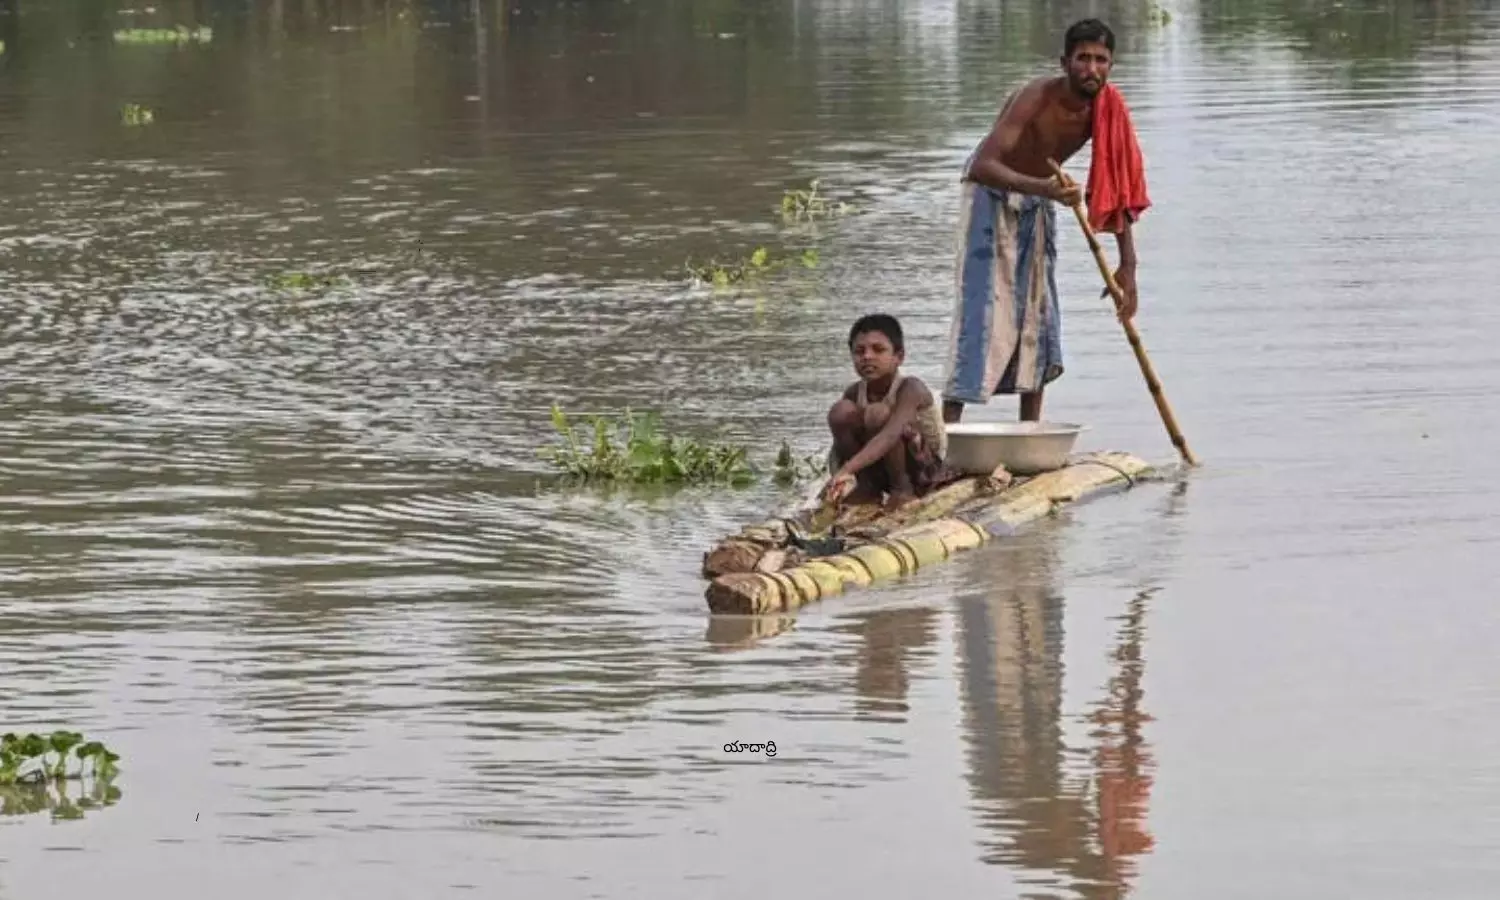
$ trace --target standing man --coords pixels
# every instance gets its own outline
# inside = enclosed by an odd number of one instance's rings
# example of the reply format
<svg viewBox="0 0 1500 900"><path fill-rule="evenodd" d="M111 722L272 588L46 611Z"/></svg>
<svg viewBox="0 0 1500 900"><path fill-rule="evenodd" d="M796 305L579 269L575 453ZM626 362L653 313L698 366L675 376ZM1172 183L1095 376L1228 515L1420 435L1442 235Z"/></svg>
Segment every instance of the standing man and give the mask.
<svg viewBox="0 0 1500 900"><path fill-rule="evenodd" d="M1093 145L1087 196L1091 226L1117 236L1120 264L1114 275L1126 297L1118 314L1127 321L1136 311L1136 257L1131 225L1149 205L1141 155L1122 96L1109 81L1116 38L1107 25L1094 18L1074 23L1065 33L1061 75L1034 79L1011 93L991 130L969 158L963 176L958 257L958 297L950 333L943 410L944 422L959 422L965 403L985 404L993 394L1020 394L1020 420L1040 420L1044 387L1064 373L1055 268L1057 227L1055 202L1074 205L1085 197L1078 185L1059 181L1048 160L1064 163L1092 139Z"/></svg>

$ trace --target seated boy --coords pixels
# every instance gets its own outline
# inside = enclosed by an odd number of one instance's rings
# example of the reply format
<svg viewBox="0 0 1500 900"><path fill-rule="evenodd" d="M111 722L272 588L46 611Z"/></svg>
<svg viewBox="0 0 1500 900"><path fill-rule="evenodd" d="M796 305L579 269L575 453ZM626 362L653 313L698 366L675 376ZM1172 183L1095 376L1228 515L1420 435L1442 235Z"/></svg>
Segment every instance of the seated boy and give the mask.
<svg viewBox="0 0 1500 900"><path fill-rule="evenodd" d="M899 368L904 360L904 340L900 323L890 315L874 314L861 317L852 327L848 340L852 361L860 380L851 384L827 414L833 442L829 463L832 476L821 493L826 502L879 503L884 494L887 508L897 508L949 480L943 462L946 449L946 432L940 409L929 389L919 378L901 375Z"/></svg>

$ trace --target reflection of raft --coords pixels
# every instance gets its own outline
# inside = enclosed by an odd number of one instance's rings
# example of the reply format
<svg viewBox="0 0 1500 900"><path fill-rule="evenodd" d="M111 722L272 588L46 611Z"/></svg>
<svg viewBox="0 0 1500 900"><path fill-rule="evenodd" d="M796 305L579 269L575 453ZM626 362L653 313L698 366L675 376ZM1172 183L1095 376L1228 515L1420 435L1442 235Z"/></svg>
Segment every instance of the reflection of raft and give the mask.
<svg viewBox="0 0 1500 900"><path fill-rule="evenodd" d="M910 573L997 537L1006 535L1060 507L1130 486L1153 473L1152 465L1127 453L1104 452L1074 456L1065 467L1027 478L976 476L967 476L894 512L885 513L872 505L845 510L827 536L810 536L813 510L805 510L788 519L775 519L746 527L705 554L703 575L711 580L705 596L713 613L768 614L783 612L841 593L847 585L863 586Z"/></svg>

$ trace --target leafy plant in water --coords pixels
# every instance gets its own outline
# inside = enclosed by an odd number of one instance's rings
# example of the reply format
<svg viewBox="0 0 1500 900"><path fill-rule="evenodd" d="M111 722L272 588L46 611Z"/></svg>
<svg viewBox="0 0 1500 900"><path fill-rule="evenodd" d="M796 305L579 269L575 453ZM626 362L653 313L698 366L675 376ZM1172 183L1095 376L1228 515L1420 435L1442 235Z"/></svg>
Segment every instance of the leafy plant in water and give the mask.
<svg viewBox="0 0 1500 900"><path fill-rule="evenodd" d="M658 483L724 483L739 485L753 480L754 474L743 448L726 444L708 443L662 434L659 415L634 413L628 409L620 420L598 415L587 418L592 430L581 435L555 403L551 413L553 426L563 439L563 446L542 448L539 452L567 476L585 481L621 481L641 484Z"/></svg>
<svg viewBox="0 0 1500 900"><path fill-rule="evenodd" d="M746 260L732 263L723 263L712 259L707 264L694 265L690 259L684 266L691 279L719 287L726 287L730 285L763 277L793 264L794 259L806 268L815 268L820 260L816 250L809 248L796 257L772 258L765 247L758 247Z"/></svg>
<svg viewBox="0 0 1500 900"><path fill-rule="evenodd" d="M82 819L86 810L112 805L121 797L121 791L111 783L116 773L119 757L98 741L85 741L80 733L59 730L47 736L35 734L18 735L9 733L0 738L0 815L19 815L50 811L54 820ZM76 780L81 787L78 797L70 796L68 784Z"/></svg>
<svg viewBox="0 0 1500 900"><path fill-rule="evenodd" d="M820 218L829 218L846 215L855 211L855 207L847 202L830 199L822 193L820 180L814 178L807 189L795 189L784 192L779 210L786 221L810 220Z"/></svg>
<svg viewBox="0 0 1500 900"><path fill-rule="evenodd" d="M621 482L639 484L662 484L713 483L740 486L754 481L759 473L744 448L729 444L696 441L663 434L657 413L636 413L627 409L622 417L588 416L585 424L574 425L555 403L551 412L553 426L562 440L561 446L541 448L538 452L567 477L586 482ZM798 458L784 439L773 462L772 475L775 482L784 485L827 475L827 458L814 453Z"/></svg>
<svg viewBox="0 0 1500 900"><path fill-rule="evenodd" d="M150 109L138 104L131 103L124 106L121 113L123 125L132 126L140 126L152 123L154 119L154 113Z"/></svg>
<svg viewBox="0 0 1500 900"><path fill-rule="evenodd" d="M1172 21L1172 16L1169 10L1150 0L1148 0L1147 9L1148 20L1155 22L1164 26L1168 24Z"/></svg>
<svg viewBox="0 0 1500 900"><path fill-rule="evenodd" d="M212 41L213 34L212 29L206 26L190 29L184 26L172 28L146 29L142 28L116 30L113 35L114 42L124 44L168 44L207 43Z"/></svg>
<svg viewBox="0 0 1500 900"><path fill-rule="evenodd" d="M117 772L118 756L98 741L86 741L81 733L59 730L45 737L31 732L23 736L11 732L0 737L0 788L21 784L37 784L50 781L61 782L70 777L70 763L77 761L77 770L71 775L81 779L87 774L98 780L108 782Z"/></svg>
<svg viewBox="0 0 1500 900"><path fill-rule="evenodd" d="M775 480L782 484L791 484L806 479L823 477L828 474L827 458L825 454L809 454L799 458L794 455L788 442L783 440L775 461Z"/></svg>

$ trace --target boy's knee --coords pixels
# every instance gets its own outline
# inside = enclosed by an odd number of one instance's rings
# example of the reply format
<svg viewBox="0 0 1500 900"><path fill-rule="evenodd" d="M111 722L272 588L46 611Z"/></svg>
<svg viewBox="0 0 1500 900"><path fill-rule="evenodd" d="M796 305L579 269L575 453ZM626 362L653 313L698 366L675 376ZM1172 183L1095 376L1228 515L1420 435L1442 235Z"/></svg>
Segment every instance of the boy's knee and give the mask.
<svg viewBox="0 0 1500 900"><path fill-rule="evenodd" d="M890 409L884 404L871 404L863 410L862 423L867 432L872 434L884 427L890 417Z"/></svg>
<svg viewBox="0 0 1500 900"><path fill-rule="evenodd" d="M855 403L847 399L839 399L830 409L828 415L828 425L835 431L855 431L859 429L862 423L860 410Z"/></svg>

